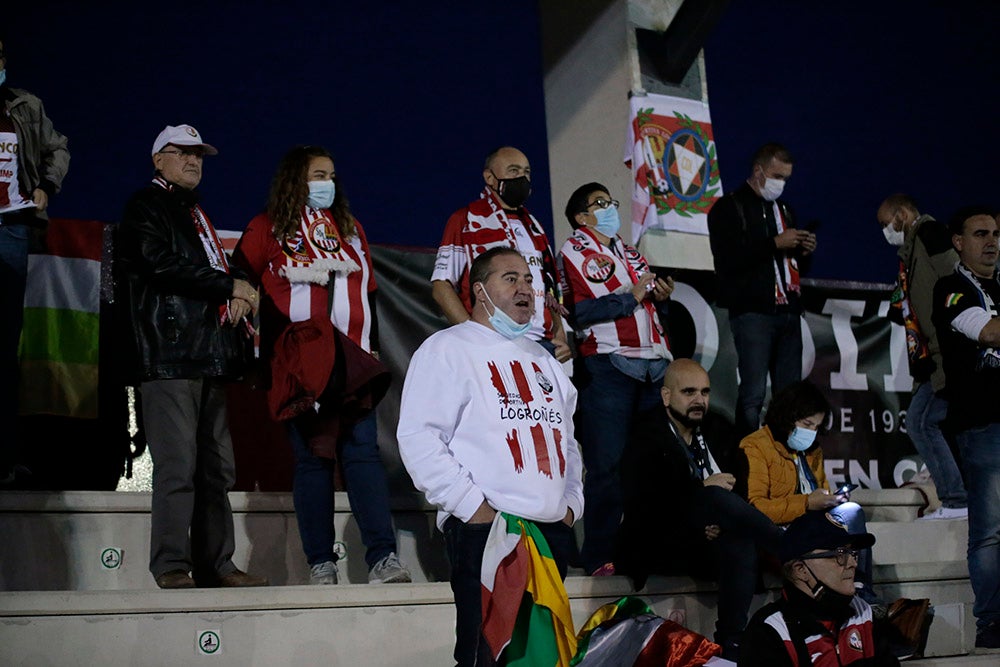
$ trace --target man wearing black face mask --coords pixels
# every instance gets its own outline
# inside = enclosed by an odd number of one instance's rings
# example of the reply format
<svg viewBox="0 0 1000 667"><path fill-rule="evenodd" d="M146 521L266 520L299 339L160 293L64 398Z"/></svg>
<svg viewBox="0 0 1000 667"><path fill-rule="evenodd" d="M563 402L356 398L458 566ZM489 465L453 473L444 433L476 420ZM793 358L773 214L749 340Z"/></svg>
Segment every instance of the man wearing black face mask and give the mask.
<svg viewBox="0 0 1000 667"><path fill-rule="evenodd" d="M525 209L524 204L531 192L530 179L531 169L527 157L518 149L507 146L493 151L486 159L483 171L485 187L478 200L452 214L447 223L438 252L431 280L434 298L451 324L456 324L469 320L472 309L470 297L469 269L474 259L490 248L504 246L516 248L527 262L532 273L535 297L535 311L527 337L541 344L560 361L566 361L571 355L560 316L565 312L559 302L559 277L550 244L538 221Z"/></svg>
<svg viewBox="0 0 1000 667"><path fill-rule="evenodd" d="M739 666L781 667L787 665L853 665L857 667L891 667L899 664L884 641L873 632L872 608L855 594L854 574L858 551L874 545L875 537L869 533L850 534L845 525L826 512L811 511L798 518L789 525L782 539L780 549L785 585L780 599L760 609L748 625L740 649Z"/></svg>

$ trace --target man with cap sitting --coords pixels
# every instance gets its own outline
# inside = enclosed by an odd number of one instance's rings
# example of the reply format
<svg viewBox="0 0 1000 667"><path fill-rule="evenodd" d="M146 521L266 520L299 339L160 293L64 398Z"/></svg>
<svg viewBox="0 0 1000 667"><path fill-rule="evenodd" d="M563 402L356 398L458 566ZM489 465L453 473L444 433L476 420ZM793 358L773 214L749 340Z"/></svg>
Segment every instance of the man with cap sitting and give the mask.
<svg viewBox="0 0 1000 667"><path fill-rule="evenodd" d="M899 664L884 642L877 642L873 629L873 615L871 606L855 594L854 576L857 565L858 550L872 546L876 538L870 533L849 534L846 525L834 516L823 511L810 511L790 523L781 541L780 554L785 582L780 599L761 608L747 626L740 649L739 665L757 666L852 665L859 667L895 666Z"/></svg>
<svg viewBox="0 0 1000 667"><path fill-rule="evenodd" d="M126 206L120 226L116 252L118 298L127 326L122 327L128 380L140 385L142 419L153 464L150 569L159 588L188 588L196 586L265 586L268 580L241 572L231 561L235 546L233 518L228 493L235 481L235 463L226 412L225 381L240 377L253 354L252 329L247 321L257 309L258 295L240 271L230 265L212 224L197 202L204 155L216 155L216 148L203 142L197 130L189 125L167 126L157 137L151 150L155 173L152 183L134 194Z"/></svg>

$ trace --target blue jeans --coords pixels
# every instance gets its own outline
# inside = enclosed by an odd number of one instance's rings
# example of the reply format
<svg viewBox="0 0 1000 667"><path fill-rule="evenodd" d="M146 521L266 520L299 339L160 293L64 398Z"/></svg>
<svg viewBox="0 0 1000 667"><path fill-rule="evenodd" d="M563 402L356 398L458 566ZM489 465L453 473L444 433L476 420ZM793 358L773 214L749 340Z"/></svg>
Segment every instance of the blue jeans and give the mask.
<svg viewBox="0 0 1000 667"><path fill-rule="evenodd" d="M968 567L975 598L973 609L980 632L993 622L1000 621L1000 424L994 423L982 428L965 430L957 434L966 475L968 494Z"/></svg>
<svg viewBox="0 0 1000 667"><path fill-rule="evenodd" d="M942 432L940 425L947 415L948 403L934 393L931 383L925 382L917 387L912 396L906 419L908 433L917 451L928 468L943 506L949 508L965 508L967 504L967 495L960 469L954 458L949 445Z"/></svg>
<svg viewBox="0 0 1000 667"><path fill-rule="evenodd" d="M772 395L787 386L802 379L802 355L801 316L794 313L766 314L749 312L730 317L730 323L738 359L739 383L735 419L738 437L742 437L760 429L760 415L765 401L768 374L770 374Z"/></svg>
<svg viewBox="0 0 1000 667"><path fill-rule="evenodd" d="M492 523L470 524L464 523L454 517L449 517L443 528L448 558L451 566L450 583L454 595L456 611L456 643L453 655L458 667L482 667L496 664L481 632L482 620L482 594L481 575L483 554ZM568 562L575 554L575 541L573 529L561 522L549 523L535 523L548 544L561 577L565 579Z"/></svg>
<svg viewBox="0 0 1000 667"><path fill-rule="evenodd" d="M857 595L870 604L874 604L880 602L872 587L872 577L873 561L871 547L859 551L855 582L862 585ZM830 509L827 513L836 517L847 526L849 533L858 534L867 532L866 521L866 516L861 506L853 502L846 502Z"/></svg>
<svg viewBox="0 0 1000 667"><path fill-rule="evenodd" d="M584 541L581 553L582 566L588 573L613 560L615 544L623 509L619 466L629 438L632 419L636 412L650 409L661 402L659 381L639 381L614 368L608 354L585 356L573 376L579 392L578 407L574 417L576 434L585 468L584 487Z"/></svg>
<svg viewBox="0 0 1000 667"><path fill-rule="evenodd" d="M342 437L338 444L338 453L352 511L366 549L365 559L369 569L397 548L391 516L388 485L377 442L376 416L374 412L355 425L350 434ZM309 565L338 560L333 550L335 541L334 512L334 460L315 456L310 450L294 420L287 428L295 459L293 486L293 498L300 535Z"/></svg>
<svg viewBox="0 0 1000 667"><path fill-rule="evenodd" d="M3 435L0 446L0 479L7 475L11 466L16 463L19 455L18 408L19 363L18 348L23 322L23 310L28 262L29 240L29 227L21 224L0 224L0 431Z"/></svg>

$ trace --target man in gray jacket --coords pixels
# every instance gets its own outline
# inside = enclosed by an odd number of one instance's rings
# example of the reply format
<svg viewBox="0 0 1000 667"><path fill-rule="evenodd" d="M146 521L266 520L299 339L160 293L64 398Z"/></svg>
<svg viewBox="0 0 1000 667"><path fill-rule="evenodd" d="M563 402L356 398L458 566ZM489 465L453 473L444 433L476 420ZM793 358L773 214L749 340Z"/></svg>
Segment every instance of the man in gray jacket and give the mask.
<svg viewBox="0 0 1000 667"><path fill-rule="evenodd" d="M915 385L907 414L907 432L931 474L942 505L922 519L967 519L967 494L961 473L940 425L948 412L948 401L941 396L946 385L938 336L931 318L934 286L939 279L952 273L958 258L946 226L929 215L920 214L913 199L906 194L894 194L887 198L878 209L877 217L887 242L897 247L900 260L898 282L890 310L890 318L905 327L910 370Z"/></svg>
<svg viewBox="0 0 1000 667"><path fill-rule="evenodd" d="M0 486L14 486L27 469L19 465L18 402L19 363L18 347L23 321L23 306L26 283L30 232L44 228L48 217L46 211L51 197L58 191L67 172L70 158L66 138L54 129L39 98L24 90L9 87L6 82L7 62L4 42L0 39L0 166L0 434Z"/></svg>

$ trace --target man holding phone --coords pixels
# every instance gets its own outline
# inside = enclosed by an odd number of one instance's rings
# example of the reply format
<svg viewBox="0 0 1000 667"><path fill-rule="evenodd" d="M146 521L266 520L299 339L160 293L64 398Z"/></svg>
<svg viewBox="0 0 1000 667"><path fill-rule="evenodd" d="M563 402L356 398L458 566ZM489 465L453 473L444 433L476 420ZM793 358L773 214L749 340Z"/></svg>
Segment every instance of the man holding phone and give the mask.
<svg viewBox="0 0 1000 667"><path fill-rule="evenodd" d="M741 187L719 199L708 213L708 225L715 268L719 280L718 305L728 310L737 355L740 380L735 417L739 438L760 428L760 416L765 399L769 371L773 393L802 378L801 306L799 276L805 262L817 247L816 235L811 231L797 228L791 209L780 197L793 169L793 157L781 144L770 143L761 147L753 158L750 177Z"/></svg>

